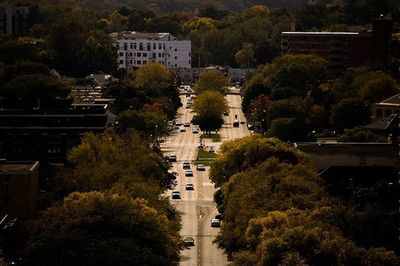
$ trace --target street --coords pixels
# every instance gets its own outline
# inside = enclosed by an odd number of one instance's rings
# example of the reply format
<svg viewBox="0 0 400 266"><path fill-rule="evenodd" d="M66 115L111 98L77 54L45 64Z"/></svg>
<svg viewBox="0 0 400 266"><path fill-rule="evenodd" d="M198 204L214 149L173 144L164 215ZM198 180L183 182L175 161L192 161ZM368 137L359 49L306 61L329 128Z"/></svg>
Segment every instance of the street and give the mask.
<svg viewBox="0 0 400 266"><path fill-rule="evenodd" d="M181 199L171 199L171 201L182 214L182 226L181 233L182 237L192 236L195 242L195 246L186 249L181 252L181 261L180 265L227 265L227 257L223 254L223 250L218 249L216 245L212 243L219 231L219 228L211 227L210 222L217 212L215 203L213 201L213 196L215 189L208 177L209 166L206 166L206 171L197 171L194 162L197 155L198 145L201 134L192 134L192 124L190 127L186 127L186 132L180 132L176 128L161 146L163 152L167 155L172 154L176 154L177 158L177 162L173 164L172 170L180 174L177 177L177 185L173 191L179 191L181 194ZM220 131L221 141L224 141L245 136L250 134L246 124L240 124L240 126L235 128L232 125L236 114L241 122L246 120L241 110L241 99L240 95L226 95L229 107L229 116L224 116L225 122ZM178 111L176 119L181 122L190 122L194 114L192 113L190 108L185 108L186 102L186 97L182 94L181 99L183 106ZM193 173L193 177L185 177L185 171L182 167L182 163L186 161L190 162ZM213 146L217 153L222 142L214 142L210 139L205 139L205 146ZM194 190L185 191L185 185L189 183L194 184ZM166 194L170 195L172 191L170 191Z"/></svg>

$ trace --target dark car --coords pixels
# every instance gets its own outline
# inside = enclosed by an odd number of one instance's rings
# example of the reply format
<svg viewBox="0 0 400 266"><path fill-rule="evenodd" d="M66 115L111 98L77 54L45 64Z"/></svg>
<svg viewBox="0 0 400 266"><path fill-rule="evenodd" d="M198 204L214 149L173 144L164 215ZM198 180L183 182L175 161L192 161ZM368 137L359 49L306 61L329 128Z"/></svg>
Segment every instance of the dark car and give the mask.
<svg viewBox="0 0 400 266"><path fill-rule="evenodd" d="M190 165L190 163L188 162L184 162L182 165L183 169L185 169L186 170L191 168Z"/></svg>
<svg viewBox="0 0 400 266"><path fill-rule="evenodd" d="M193 171L189 170L186 170L185 173L185 177L193 177Z"/></svg>
<svg viewBox="0 0 400 266"><path fill-rule="evenodd" d="M169 155L168 158L170 162L177 162L177 156L175 155Z"/></svg>
<svg viewBox="0 0 400 266"><path fill-rule="evenodd" d="M185 187L186 190L194 190L194 185L189 183L190 184L186 184Z"/></svg>
<svg viewBox="0 0 400 266"><path fill-rule="evenodd" d="M173 191L171 194L171 198L174 199L181 199L181 195L179 191Z"/></svg>
<svg viewBox="0 0 400 266"><path fill-rule="evenodd" d="M194 240L192 237L185 237L183 241L185 246L193 246L195 245Z"/></svg>

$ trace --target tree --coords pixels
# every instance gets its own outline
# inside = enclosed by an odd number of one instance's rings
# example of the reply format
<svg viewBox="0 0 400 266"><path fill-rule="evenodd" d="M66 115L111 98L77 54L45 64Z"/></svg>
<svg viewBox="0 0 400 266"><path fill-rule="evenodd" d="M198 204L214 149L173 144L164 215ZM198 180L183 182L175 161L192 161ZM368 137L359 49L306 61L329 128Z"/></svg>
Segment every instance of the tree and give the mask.
<svg viewBox="0 0 400 266"><path fill-rule="evenodd" d="M129 129L134 129L140 132L144 137L148 137L154 141L159 137L167 134L167 116L163 113L151 111L132 111L128 110L121 113L119 117L117 128L119 132L125 132Z"/></svg>
<svg viewBox="0 0 400 266"><path fill-rule="evenodd" d="M223 73L217 70L208 70L201 72L199 78L196 83L195 86L195 90L200 93L207 90L214 90L222 93L223 92L225 91L225 87L230 85L228 78L223 75Z"/></svg>
<svg viewBox="0 0 400 266"><path fill-rule="evenodd" d="M345 129L343 134L339 137L338 141L343 142L374 142L377 140L377 136L375 135L369 130L361 128L355 128L351 129Z"/></svg>
<svg viewBox="0 0 400 266"><path fill-rule="evenodd" d="M235 55L236 62L242 67L246 68L250 68L253 64L255 60L253 56L254 51L253 50L253 45L249 43L245 43L242 49L238 51Z"/></svg>
<svg viewBox="0 0 400 266"><path fill-rule="evenodd" d="M306 128L305 121L297 118L277 118L272 121L270 126L268 130L268 134L273 137L279 138L280 140L287 141L304 141L306 136L305 137Z"/></svg>
<svg viewBox="0 0 400 266"><path fill-rule="evenodd" d="M8 108L27 108L52 107L60 104L57 100L65 98L68 94L70 90L69 86L64 82L57 79L51 76L40 74L31 74L29 75L25 75L17 76L2 87L0 87L0 97L4 98L1 106Z"/></svg>
<svg viewBox="0 0 400 266"><path fill-rule="evenodd" d="M334 128L341 130L347 128L351 128L368 123L370 118L370 111L368 107L361 99L353 98L347 98L342 100L336 104L332 106L330 120Z"/></svg>
<svg viewBox="0 0 400 266"><path fill-rule="evenodd" d="M78 146L73 148L68 155L68 160L72 167L65 171L63 178L73 186L73 190L78 191L104 190L111 189L115 183L125 177L133 178L138 182L148 182L158 184L160 193L171 185L167 172L169 165L156 153L151 150L148 142L137 134L133 133L129 133L122 135L107 134L99 136L89 133L82 139L82 143Z"/></svg>
<svg viewBox="0 0 400 266"><path fill-rule="evenodd" d="M286 211L276 211L268 213L265 217L252 219L246 231L246 239L250 243L249 250L242 251L235 256L233 265L250 265L253 261L255 265L325 265L329 264L342 265L396 265L399 261L398 257L392 252L387 251L383 249L366 249L358 247L351 240L344 238L339 229L332 226L326 221L326 217L330 215L330 208L321 208L309 211L301 211L294 209Z"/></svg>
<svg viewBox="0 0 400 266"><path fill-rule="evenodd" d="M85 193L72 193L61 203L46 210L37 220L33 222L29 241L26 250L26 263L34 265L75 265L129 265L176 265L179 260L179 247L180 237L177 231L172 231L169 227L168 219L147 205L146 201L141 199L132 199L114 194L97 192L89 192Z"/></svg>
<svg viewBox="0 0 400 266"><path fill-rule="evenodd" d="M304 160L305 160L305 155L300 151L286 144L279 140L272 138L263 138L254 136L250 136L236 140L225 142L221 145L219 155L213 164L210 170L210 178L217 186L221 186L229 180L234 175L240 172L245 171L256 166L269 158L276 158L280 161L292 164L297 164Z"/></svg>
<svg viewBox="0 0 400 266"><path fill-rule="evenodd" d="M223 122L222 116L224 112L228 110L227 102L223 95L216 91L204 91L197 96L193 104L193 112L197 113L197 119L202 130L209 132L212 130L216 130L220 128Z"/></svg>

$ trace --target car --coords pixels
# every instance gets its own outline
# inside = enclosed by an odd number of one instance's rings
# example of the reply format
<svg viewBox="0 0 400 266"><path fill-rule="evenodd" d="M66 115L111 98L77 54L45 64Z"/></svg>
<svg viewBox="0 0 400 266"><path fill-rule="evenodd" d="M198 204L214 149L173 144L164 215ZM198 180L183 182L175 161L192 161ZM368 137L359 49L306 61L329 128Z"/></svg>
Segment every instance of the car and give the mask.
<svg viewBox="0 0 400 266"><path fill-rule="evenodd" d="M182 168L186 170L189 170L190 168L190 163L188 162L183 162L182 164Z"/></svg>
<svg viewBox="0 0 400 266"><path fill-rule="evenodd" d="M196 168L198 171L205 171L206 170L204 164L198 164Z"/></svg>
<svg viewBox="0 0 400 266"><path fill-rule="evenodd" d="M179 121L175 121L175 125L177 126L181 126L182 124L183 123Z"/></svg>
<svg viewBox="0 0 400 266"><path fill-rule="evenodd" d="M193 171L191 170L186 170L185 172L185 176L188 177L193 177Z"/></svg>
<svg viewBox="0 0 400 266"><path fill-rule="evenodd" d="M194 190L194 185L190 183L188 184L186 184L185 187L186 190Z"/></svg>
<svg viewBox="0 0 400 266"><path fill-rule="evenodd" d="M184 124L184 127L190 127L190 122L184 122L183 126Z"/></svg>
<svg viewBox="0 0 400 266"><path fill-rule="evenodd" d="M235 119L233 123L233 127L239 127L239 120L237 119Z"/></svg>
<svg viewBox="0 0 400 266"><path fill-rule="evenodd" d="M185 107L187 109L191 108L191 106L188 102Z"/></svg>
<svg viewBox="0 0 400 266"><path fill-rule="evenodd" d="M221 214L223 213L217 212L215 215L215 219L222 220L223 215Z"/></svg>
<svg viewBox="0 0 400 266"><path fill-rule="evenodd" d="M198 128L193 127L192 130L193 135L194 134L198 134L199 132Z"/></svg>
<svg viewBox="0 0 400 266"><path fill-rule="evenodd" d="M192 237L185 237L183 240L185 246L193 246L195 245L194 240Z"/></svg>
<svg viewBox="0 0 400 266"><path fill-rule="evenodd" d="M179 191L173 191L171 194L171 198L174 199L181 199L181 195Z"/></svg>
<svg viewBox="0 0 400 266"><path fill-rule="evenodd" d="M186 130L186 129L182 124L179 128L180 133L181 132L185 132Z"/></svg>
<svg viewBox="0 0 400 266"><path fill-rule="evenodd" d="M177 156L174 154L168 156L168 160L171 162L177 162Z"/></svg>
<svg viewBox="0 0 400 266"><path fill-rule="evenodd" d="M220 227L221 225L221 223L219 219L218 219L215 218L211 220L211 227Z"/></svg>
<svg viewBox="0 0 400 266"><path fill-rule="evenodd" d="M228 110L227 112L226 110L223 114L224 116L228 116L229 114Z"/></svg>

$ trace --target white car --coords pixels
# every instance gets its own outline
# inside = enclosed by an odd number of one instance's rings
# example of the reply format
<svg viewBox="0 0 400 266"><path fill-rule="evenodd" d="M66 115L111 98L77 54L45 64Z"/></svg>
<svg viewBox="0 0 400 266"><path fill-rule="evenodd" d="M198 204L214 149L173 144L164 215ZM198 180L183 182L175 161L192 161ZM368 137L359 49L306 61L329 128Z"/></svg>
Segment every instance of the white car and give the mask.
<svg viewBox="0 0 400 266"><path fill-rule="evenodd" d="M185 126L181 125L179 128L180 133L181 132L185 132L186 130Z"/></svg>
<svg viewBox="0 0 400 266"><path fill-rule="evenodd" d="M198 164L196 168L198 171L205 171L206 170L204 164Z"/></svg>
<svg viewBox="0 0 400 266"><path fill-rule="evenodd" d="M219 219L218 219L215 218L211 220L211 227L220 227L221 225L221 223Z"/></svg>
<svg viewBox="0 0 400 266"><path fill-rule="evenodd" d="M171 194L171 198L174 199L181 199L181 195L179 191L173 191Z"/></svg>
<svg viewBox="0 0 400 266"><path fill-rule="evenodd" d="M199 129L194 127L192 129L192 133L194 134L198 134L199 133Z"/></svg>
<svg viewBox="0 0 400 266"><path fill-rule="evenodd" d="M185 173L185 177L193 177L193 171L191 170L186 170Z"/></svg>

